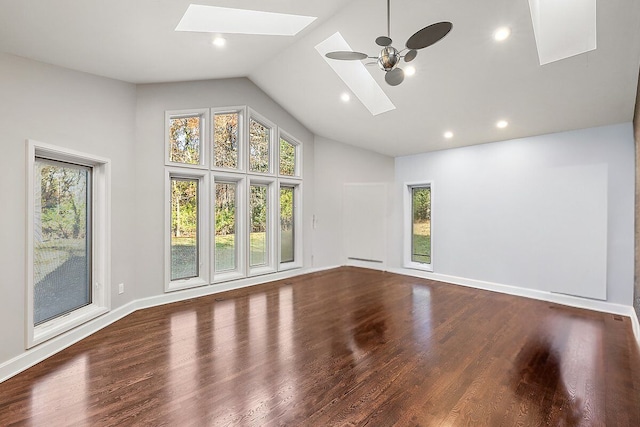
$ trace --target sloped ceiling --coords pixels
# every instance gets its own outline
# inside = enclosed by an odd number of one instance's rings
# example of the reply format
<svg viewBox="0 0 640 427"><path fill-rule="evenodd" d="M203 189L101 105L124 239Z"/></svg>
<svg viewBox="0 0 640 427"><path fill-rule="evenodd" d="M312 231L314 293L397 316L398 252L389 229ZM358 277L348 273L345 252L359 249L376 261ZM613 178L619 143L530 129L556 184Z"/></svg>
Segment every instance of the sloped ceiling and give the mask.
<svg viewBox="0 0 640 427"><path fill-rule="evenodd" d="M488 0L480 2L457 0L391 0L391 35L396 46L402 46L411 34L429 24L444 20L454 22L453 30L443 41L421 51L414 63L418 71L397 88L385 85L383 72L375 67L367 67L397 108L374 117L355 97L345 104L339 96L349 90L313 48L338 30L354 49L376 56L378 49L373 40L386 32L386 2L382 0L325 0L321 2L304 2L293 0L205 0L194 2L199 4L318 16L314 23L295 37L228 35L225 49L214 48L211 34L173 31L190 2L181 0L47 0L0 1L0 51L133 83L193 80L247 76L317 135L395 156L561 131L631 121L633 116L640 54L640 3L636 0L602 1L597 2L597 49L540 67L527 0ZM493 41L492 32L504 24L512 29L511 37L500 44ZM510 123L506 129L497 129L494 124L502 118ZM455 134L449 141L442 136L447 129Z"/></svg>

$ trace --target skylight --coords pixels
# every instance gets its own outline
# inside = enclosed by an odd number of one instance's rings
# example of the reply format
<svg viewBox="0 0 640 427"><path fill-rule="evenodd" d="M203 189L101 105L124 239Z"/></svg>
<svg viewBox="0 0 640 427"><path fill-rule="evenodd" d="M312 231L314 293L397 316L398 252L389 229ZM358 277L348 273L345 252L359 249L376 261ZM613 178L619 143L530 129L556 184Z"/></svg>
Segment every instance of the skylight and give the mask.
<svg viewBox="0 0 640 427"><path fill-rule="evenodd" d="M336 33L314 47L327 63L374 116L392 110L396 108L372 76L367 70L364 64L359 61L347 61L333 60L326 58L325 54L334 51L354 51L338 31Z"/></svg>
<svg viewBox="0 0 640 427"><path fill-rule="evenodd" d="M174 31L204 32L234 34L272 35L293 36L313 22L317 17L268 12L190 4Z"/></svg>
<svg viewBox="0 0 640 427"><path fill-rule="evenodd" d="M529 0L529 3L540 64L542 65L596 49L596 0Z"/></svg>

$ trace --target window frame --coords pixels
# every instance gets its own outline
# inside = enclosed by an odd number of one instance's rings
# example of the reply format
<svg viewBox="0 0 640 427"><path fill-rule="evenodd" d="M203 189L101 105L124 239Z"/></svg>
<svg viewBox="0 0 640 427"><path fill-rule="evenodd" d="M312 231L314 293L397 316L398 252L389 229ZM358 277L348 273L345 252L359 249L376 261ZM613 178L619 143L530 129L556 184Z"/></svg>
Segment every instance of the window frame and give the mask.
<svg viewBox="0 0 640 427"><path fill-rule="evenodd" d="M245 153L248 149L248 145L245 150L244 142L248 137L248 115L246 106L232 106L230 107L214 107L210 108L209 119L211 131L209 140L207 142L211 148L210 169L215 171L230 172L245 173L248 169L248 157ZM215 115L220 114L229 114L231 113L238 113L238 144L237 163L238 167L234 169L230 168L220 167L215 165Z"/></svg>
<svg viewBox="0 0 640 427"><path fill-rule="evenodd" d="M283 179L302 178L302 144L298 140L282 129L278 128L277 147L277 175ZM280 172L280 140L282 139L294 146L295 152L295 156L294 175L282 175Z"/></svg>
<svg viewBox="0 0 640 427"><path fill-rule="evenodd" d="M426 181L412 182L403 184L404 226L404 237L403 264L405 268L420 270L430 272L434 271L434 215L434 183L431 179ZM412 190L415 188L430 188L431 196L430 195L431 211L431 223L430 227L431 231L430 239L431 243L430 247L431 249L431 261L429 264L416 262L412 260L413 242L413 197Z"/></svg>
<svg viewBox="0 0 640 427"><path fill-rule="evenodd" d="M165 292L169 292L201 286L209 284L209 249L210 243L208 238L209 234L209 198L210 194L209 185L209 173L196 168L188 168L166 167L165 172L165 227L164 250ZM198 276L184 279L171 280L171 182L172 178L196 179L199 181L198 190Z"/></svg>
<svg viewBox="0 0 640 427"><path fill-rule="evenodd" d="M248 207L246 203L242 203L243 200L248 200L247 195L247 179L246 174L238 174L218 172L212 172L211 177L211 192L209 200L212 206L211 221L212 230L210 239L211 251L211 270L214 284L238 279L245 278L247 266L246 249L248 238L247 230L248 226L247 221L243 219L248 217ZM216 183L236 183L236 259L236 269L217 272L215 268L215 204L215 197Z"/></svg>
<svg viewBox="0 0 640 427"><path fill-rule="evenodd" d="M247 277L251 277L261 275L277 272L276 257L277 244L279 243L278 232L274 237L274 232L280 228L274 228L275 221L279 221L279 209L276 192L277 182L274 178L255 176L248 176L246 196L246 220L247 234L245 254L246 254ZM261 185L267 187L267 214L266 218L267 222L266 228L267 232L266 237L267 257L267 261L264 265L252 267L250 262L251 256L251 246L250 241L251 229L251 216L250 197L252 185Z"/></svg>
<svg viewBox="0 0 640 427"><path fill-rule="evenodd" d="M210 127L207 122L210 115L209 108L200 108L198 109L172 110L165 111L165 166L172 167L181 167L203 169L209 169L210 156L208 152L211 139L210 133L211 133ZM190 164L170 161L170 123L172 118L184 118L198 116L201 118L200 127L200 164Z"/></svg>
<svg viewBox="0 0 640 427"><path fill-rule="evenodd" d="M275 171L276 155L280 150L275 148L275 139L279 136L278 131L278 126L265 117L248 106L248 116L246 122L245 134L246 136L246 150L247 152L245 156L246 164L246 173L253 175L266 176L278 176ZM269 168L267 172L251 171L251 154L250 125L252 120L253 120L270 129L268 147L269 153L268 158L269 164ZM279 170L279 156L277 159Z"/></svg>
<svg viewBox="0 0 640 427"><path fill-rule="evenodd" d="M277 250L278 256L278 271L285 271L303 267L303 247L302 204L303 184L300 180L282 178L278 180L278 207L277 212L278 216L277 220L278 228ZM280 201L280 187L291 187L294 189L293 198L294 208L293 206L294 226L293 230L294 236L294 260L291 262L281 262L281 237L280 214L281 210Z"/></svg>
<svg viewBox="0 0 640 427"><path fill-rule="evenodd" d="M110 311L111 306L111 163L109 159L29 139L26 142L27 154L27 193L26 296L25 300L26 328L25 344L27 349L60 335L78 326L96 318ZM35 157L92 168L90 193L91 205L90 221L92 225L91 232L91 303L67 313L34 326L34 255L35 185L39 185L35 179Z"/></svg>

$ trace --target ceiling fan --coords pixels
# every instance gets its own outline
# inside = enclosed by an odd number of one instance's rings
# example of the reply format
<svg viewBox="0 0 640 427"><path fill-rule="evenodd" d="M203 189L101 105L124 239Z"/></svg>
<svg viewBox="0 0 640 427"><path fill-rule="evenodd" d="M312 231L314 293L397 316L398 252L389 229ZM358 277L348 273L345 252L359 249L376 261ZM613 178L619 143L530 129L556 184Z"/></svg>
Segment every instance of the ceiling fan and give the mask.
<svg viewBox="0 0 640 427"><path fill-rule="evenodd" d="M451 22L444 21L435 23L423 28L415 33L407 40L405 49L399 50L391 46L392 40L390 37L390 0L387 0L387 36L380 36L376 38L375 43L383 48L377 57L372 57L360 52L344 51L338 51L330 52L325 55L328 58L338 60L353 60L376 59L370 64L377 64L385 73L385 81L392 86L398 86L404 79L404 71L398 66L402 59L408 63L415 59L419 50L425 48L434 44L446 36L451 30L453 26Z"/></svg>

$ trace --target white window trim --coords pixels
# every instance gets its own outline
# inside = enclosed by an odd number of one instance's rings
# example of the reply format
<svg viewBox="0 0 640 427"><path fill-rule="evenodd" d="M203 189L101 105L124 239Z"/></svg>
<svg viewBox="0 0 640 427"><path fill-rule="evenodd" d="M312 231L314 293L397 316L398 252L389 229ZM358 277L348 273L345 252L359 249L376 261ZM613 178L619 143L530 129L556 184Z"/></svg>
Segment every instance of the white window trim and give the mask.
<svg viewBox="0 0 640 427"><path fill-rule="evenodd" d="M277 192L278 189L276 180L272 178L248 175L248 179L246 195L246 201L247 211L245 216L245 220L247 228L247 244L245 252L247 263L247 276L250 277L277 272L276 264L277 246L279 243L279 225L276 229L275 225L279 223L278 197ZM267 244L267 260L266 265L262 266L251 267L250 262L250 229L251 225L250 210L250 187L255 184L258 185L267 185L268 206L266 234Z"/></svg>
<svg viewBox="0 0 640 427"><path fill-rule="evenodd" d="M282 129L278 128L277 149L277 175L285 179L302 179L303 160L302 145L298 140ZM294 146L295 150L295 165L294 176L284 175L280 175L280 139L283 139Z"/></svg>
<svg viewBox="0 0 640 427"><path fill-rule="evenodd" d="M302 205L303 207L302 198L302 182L298 180L281 178L278 182L278 207L277 211L278 215L278 242L277 246L278 256L278 271L285 271L303 267L302 259L303 257L303 233L302 220L303 216ZM281 186L294 187L294 209L293 213L294 217L294 262L280 262L281 258L281 251L280 236L281 232L280 221L280 203L279 191Z"/></svg>
<svg viewBox="0 0 640 427"><path fill-rule="evenodd" d="M211 255L210 268L213 278L213 283L219 283L239 279L246 277L247 265L246 247L248 243L247 224L248 213L246 212L248 208L247 204L240 201L244 200L248 200L247 193L247 178L246 174L240 174L216 172L212 172L212 178L211 193L209 201L212 207L211 222ZM215 184L219 182L236 182L236 269L219 272L215 271Z"/></svg>
<svg viewBox="0 0 640 427"><path fill-rule="evenodd" d="M109 159L32 140L27 140L27 246L26 279L26 347L30 348L72 329L110 311L111 305L110 294L111 282L111 217L110 213L111 201L111 164ZM34 312L34 232L35 204L34 185L40 184L35 182L35 156L92 167L92 282L92 303L69 313L35 326L33 318Z"/></svg>
<svg viewBox="0 0 640 427"><path fill-rule="evenodd" d="M192 168L187 168L167 167L165 171L165 256L164 264L165 266L165 292L180 290L206 285L210 283L209 278L209 266L210 262L209 255L209 225L210 221L209 210L210 201L209 178L208 172ZM198 232L199 276L186 279L171 280L171 178L199 179L198 192Z"/></svg>
<svg viewBox="0 0 640 427"><path fill-rule="evenodd" d="M248 134L247 106L234 106L230 107L215 107L211 108L210 118L211 128L210 144L211 148L211 158L210 160L211 170L217 171L234 172L242 173L248 171L248 154L245 154L245 146L244 142ZM215 126L214 117L218 114L227 114L229 113L239 113L238 136L238 160L237 158L238 168L234 169L228 168L224 168L215 166Z"/></svg>
<svg viewBox="0 0 640 427"><path fill-rule="evenodd" d="M246 121L246 126L245 131L247 152L245 156L246 164L246 169L248 174L263 176L272 176L276 175L275 163L280 161L277 157L277 152L275 140L279 135L278 126L248 106L248 118ZM267 173L254 171L250 171L250 125L251 119L270 129L269 138L269 170Z"/></svg>
<svg viewBox="0 0 640 427"><path fill-rule="evenodd" d="M406 183L403 184L403 193L404 239L403 264L405 268L420 270L429 272L433 272L434 256L434 212L434 181L425 181ZM418 187L430 187L431 191L431 264L420 263L412 261L412 228L413 224L412 203L412 189Z"/></svg>
<svg viewBox="0 0 640 427"><path fill-rule="evenodd" d="M209 142L211 139L211 133L207 121L210 119L209 108L199 109L175 110L165 111L165 166L205 169L209 169ZM170 119L175 118L196 116L197 115L201 117L200 142L200 164L188 164L176 162L172 162L170 159Z"/></svg>

